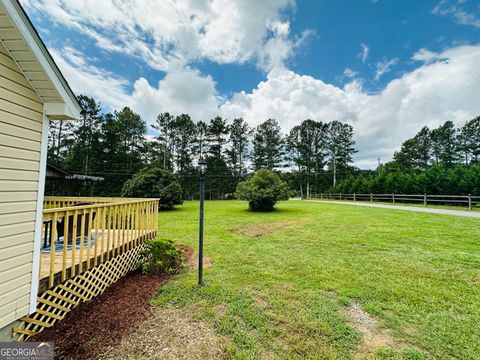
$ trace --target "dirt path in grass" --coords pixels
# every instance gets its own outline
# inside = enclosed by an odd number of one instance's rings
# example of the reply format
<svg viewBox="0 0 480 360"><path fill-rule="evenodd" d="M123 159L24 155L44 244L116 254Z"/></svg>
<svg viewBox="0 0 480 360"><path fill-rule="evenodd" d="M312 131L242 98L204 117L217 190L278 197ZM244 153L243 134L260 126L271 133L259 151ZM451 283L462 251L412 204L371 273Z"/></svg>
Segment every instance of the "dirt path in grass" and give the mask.
<svg viewBox="0 0 480 360"><path fill-rule="evenodd" d="M152 309L149 319L141 323L136 330L124 338L119 345L98 358L104 360L113 360L124 359L147 360L152 359L165 360L196 359L201 360L220 359L224 358L224 353L221 339L215 334L215 330L202 321L194 319L195 309L188 307L184 308L162 308Z"/></svg>
<svg viewBox="0 0 480 360"><path fill-rule="evenodd" d="M348 322L354 326L362 335L362 341L360 344L354 357L356 359L364 359L373 356L379 349L393 346L396 342L392 337L387 329L379 328L377 320L362 309L359 304L353 303L344 309L344 313L346 314Z"/></svg>

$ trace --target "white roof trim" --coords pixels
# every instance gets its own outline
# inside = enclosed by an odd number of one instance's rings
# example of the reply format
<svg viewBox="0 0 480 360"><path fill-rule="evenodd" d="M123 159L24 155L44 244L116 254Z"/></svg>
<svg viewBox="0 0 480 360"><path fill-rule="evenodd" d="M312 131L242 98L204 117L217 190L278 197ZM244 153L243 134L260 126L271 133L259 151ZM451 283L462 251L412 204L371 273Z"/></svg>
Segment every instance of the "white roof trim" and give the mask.
<svg viewBox="0 0 480 360"><path fill-rule="evenodd" d="M47 117L52 120L63 119L67 120L68 119L77 119L79 116L76 114L72 113L68 107L65 103L44 103L44 112Z"/></svg>
<svg viewBox="0 0 480 360"><path fill-rule="evenodd" d="M64 102L69 113L63 114L71 118L79 118L82 109L73 92L58 68L38 34L25 13L23 9L17 0L0 0L11 19L19 31L34 55L36 59L51 81Z"/></svg>

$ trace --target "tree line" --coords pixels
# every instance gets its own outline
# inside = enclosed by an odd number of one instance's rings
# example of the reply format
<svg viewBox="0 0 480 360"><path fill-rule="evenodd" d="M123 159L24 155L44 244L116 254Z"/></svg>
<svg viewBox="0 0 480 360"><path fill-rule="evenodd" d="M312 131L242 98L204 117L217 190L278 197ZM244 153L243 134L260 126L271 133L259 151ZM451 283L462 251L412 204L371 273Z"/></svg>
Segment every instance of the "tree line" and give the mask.
<svg viewBox="0 0 480 360"><path fill-rule="evenodd" d="M447 121L439 127L432 129L425 126L413 137L403 142L399 151L395 152L393 160L368 173L349 177L330 189L329 192L357 193L401 193L420 194L424 193L442 195L455 194L462 195L480 195L480 116L467 121L462 127L457 128L452 121Z"/></svg>
<svg viewBox="0 0 480 360"><path fill-rule="evenodd" d="M159 167L175 174L181 185L186 199L197 196L198 178L196 164L201 157L207 161L208 171L206 189L208 199L221 199L233 194L238 183L252 171L266 169L278 172L294 191L301 196L319 192L370 193L386 193L479 194L480 138L480 117L476 117L458 129L451 120L432 130L425 126L413 137L403 142L400 149L394 153L393 161L381 165L375 170L361 170L352 166L352 158L356 151L352 126L338 121L324 122L308 119L295 126L286 134L282 133L279 123L274 119L268 119L253 128L242 118L228 120L218 116L208 122L192 120L188 114L173 115L167 112L158 115L149 129L145 120L129 108L105 113L95 99L81 95L79 99L83 109L79 121L51 122L50 127L48 155L49 162L71 172L104 177L105 181L76 183L47 181L47 194L68 195L119 196L124 182L145 167Z"/></svg>
<svg viewBox="0 0 480 360"><path fill-rule="evenodd" d="M316 192L334 185L352 171L352 157L355 152L352 126L336 121L325 123L308 119L296 126L287 134L282 133L279 123L274 119L268 119L253 128L242 118L235 118L231 122L217 115L208 122L200 121L195 122L188 114L175 115L165 112L158 115L149 130L146 121L128 107L118 111L104 113L96 99L82 95L78 97L83 109L79 121L65 122L51 122L50 127L48 155L49 162L71 172L104 177L104 182L86 182L72 186L61 182L48 182L47 192L54 194L116 196L120 194L124 182L144 167L159 167L175 174L182 186L185 199L195 197L197 193L198 179L196 164L200 158L206 159L208 168L206 189L207 198L220 199L234 193L238 182L245 178L250 172L263 169L279 172L300 195Z"/></svg>

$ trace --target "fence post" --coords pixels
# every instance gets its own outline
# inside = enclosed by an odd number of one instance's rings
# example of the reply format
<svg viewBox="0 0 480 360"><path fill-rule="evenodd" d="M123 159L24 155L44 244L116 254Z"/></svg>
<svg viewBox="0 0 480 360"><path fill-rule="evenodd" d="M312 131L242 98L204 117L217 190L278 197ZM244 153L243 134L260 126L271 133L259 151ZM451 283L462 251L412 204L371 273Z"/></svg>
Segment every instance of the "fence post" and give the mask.
<svg viewBox="0 0 480 360"><path fill-rule="evenodd" d="M424 197L424 205L426 208L427 204L427 195L425 192Z"/></svg>
<svg viewBox="0 0 480 360"><path fill-rule="evenodd" d="M339 196L340 196L340 200L342 200L342 193L340 193Z"/></svg>
<svg viewBox="0 0 480 360"><path fill-rule="evenodd" d="M472 210L472 203L471 194L468 194L468 202L469 210Z"/></svg>
<svg viewBox="0 0 480 360"><path fill-rule="evenodd" d="M373 195L374 194L370 193L370 202L373 202Z"/></svg>
<svg viewBox="0 0 480 360"><path fill-rule="evenodd" d="M394 205L395 203L395 193L393 193L392 196L392 201Z"/></svg>
<svg viewBox="0 0 480 360"><path fill-rule="evenodd" d="M353 196L353 201L356 201L356 193L354 193Z"/></svg>
<svg viewBox="0 0 480 360"><path fill-rule="evenodd" d="M320 196L321 200L323 200L323 193L321 193Z"/></svg>

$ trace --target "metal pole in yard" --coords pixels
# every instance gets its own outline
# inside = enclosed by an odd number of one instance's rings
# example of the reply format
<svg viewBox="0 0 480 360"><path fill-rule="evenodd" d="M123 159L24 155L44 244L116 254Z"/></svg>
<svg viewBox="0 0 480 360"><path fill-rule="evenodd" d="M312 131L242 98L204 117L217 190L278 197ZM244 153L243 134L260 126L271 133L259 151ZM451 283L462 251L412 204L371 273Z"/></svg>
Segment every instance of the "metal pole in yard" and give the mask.
<svg viewBox="0 0 480 360"><path fill-rule="evenodd" d="M200 176L200 210L199 219L199 246L198 269L198 285L201 286L203 285L203 243L204 237L203 239L204 227L204 207L205 193L204 195L205 189L205 174L207 165L205 161L200 160L198 164Z"/></svg>

